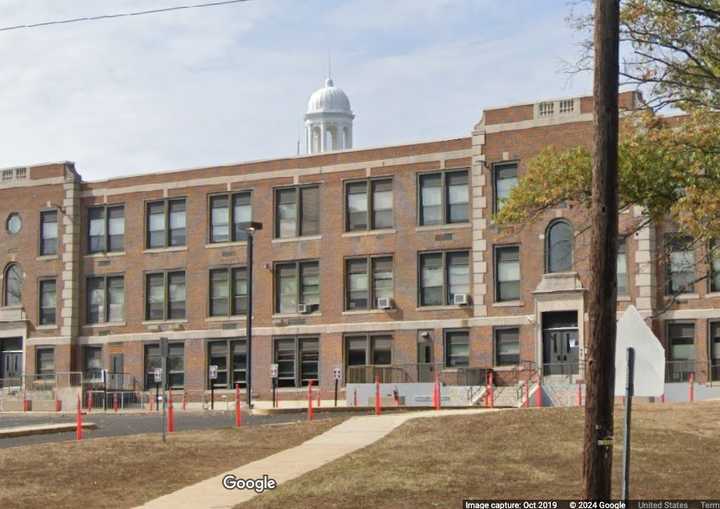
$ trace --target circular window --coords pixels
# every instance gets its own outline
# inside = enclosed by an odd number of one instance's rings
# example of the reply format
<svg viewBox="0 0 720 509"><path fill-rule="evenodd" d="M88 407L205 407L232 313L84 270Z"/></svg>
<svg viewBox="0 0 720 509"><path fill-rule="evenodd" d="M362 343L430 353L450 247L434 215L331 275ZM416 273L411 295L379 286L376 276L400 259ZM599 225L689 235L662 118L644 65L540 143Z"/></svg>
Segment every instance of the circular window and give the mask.
<svg viewBox="0 0 720 509"><path fill-rule="evenodd" d="M15 213L9 215L7 222L7 231L12 234L17 234L21 230L22 226L22 221L19 214Z"/></svg>

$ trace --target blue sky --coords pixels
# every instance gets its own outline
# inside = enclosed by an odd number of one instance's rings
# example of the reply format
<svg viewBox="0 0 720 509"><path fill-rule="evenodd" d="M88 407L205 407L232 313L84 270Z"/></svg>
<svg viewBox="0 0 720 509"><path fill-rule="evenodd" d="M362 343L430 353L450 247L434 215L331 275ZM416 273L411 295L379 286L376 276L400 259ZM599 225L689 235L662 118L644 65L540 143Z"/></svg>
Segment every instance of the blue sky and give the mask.
<svg viewBox="0 0 720 509"><path fill-rule="evenodd" d="M562 72L563 62L577 58L581 37L565 22L572 6L565 0L253 0L238 5L0 33L0 167L64 160L75 161L81 174L89 180L132 174L294 155L302 129L302 119L309 95L323 84L331 52L335 84L346 91L356 114L355 146L363 147L467 136L484 108L545 98L585 94L591 92L591 75L568 76ZM180 5L189 0L3 0L0 10L2 26Z"/></svg>

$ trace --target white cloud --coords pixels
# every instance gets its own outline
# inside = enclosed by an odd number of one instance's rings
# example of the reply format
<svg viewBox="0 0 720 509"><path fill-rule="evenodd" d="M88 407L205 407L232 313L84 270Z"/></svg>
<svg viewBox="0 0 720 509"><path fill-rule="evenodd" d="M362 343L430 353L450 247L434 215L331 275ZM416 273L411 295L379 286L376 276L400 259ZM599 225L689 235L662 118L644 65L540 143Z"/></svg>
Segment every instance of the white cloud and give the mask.
<svg viewBox="0 0 720 509"><path fill-rule="evenodd" d="M0 166L72 159L86 179L97 179L124 174L282 156L294 153L308 96L322 84L328 47L332 48L336 83L347 91L357 114L356 134L359 145L383 145L415 140L468 135L483 107L587 91L590 83L583 77L565 92L565 78L557 73L560 59L574 56L571 31L563 24L564 11L516 19L523 0L509 0L499 9L496 2L448 0L344 1L328 5L327 0L259 0L233 6L0 33L0 120ZM73 2L6 0L0 8L1 23L8 25L111 12L109 5L83 0ZM171 0L127 0L113 2L112 12L171 6ZM472 18L482 7L484 16Z"/></svg>

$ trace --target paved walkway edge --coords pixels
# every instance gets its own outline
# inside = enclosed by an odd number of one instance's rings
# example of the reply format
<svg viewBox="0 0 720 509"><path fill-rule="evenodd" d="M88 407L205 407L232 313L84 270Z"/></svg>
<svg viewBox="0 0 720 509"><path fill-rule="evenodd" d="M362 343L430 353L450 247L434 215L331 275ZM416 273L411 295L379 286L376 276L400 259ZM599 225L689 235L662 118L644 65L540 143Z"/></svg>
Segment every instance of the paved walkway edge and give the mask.
<svg viewBox="0 0 720 509"><path fill-rule="evenodd" d="M456 415L468 415L498 411L486 409L465 409L461 410L450 410L414 412L376 416L363 416L353 417L329 430L295 447L248 464L150 501L139 509L230 509L257 496L253 490L228 490L222 487L222 479L230 473L240 479L257 479L266 474L280 484L287 482L357 450L361 449L381 439L402 424L414 418L437 417Z"/></svg>
<svg viewBox="0 0 720 509"><path fill-rule="evenodd" d="M76 427L76 423L69 423L67 424L55 424L43 425L25 426L6 428L0 429L0 439L5 438L13 438L20 437L43 434L61 433L75 431ZM88 430L97 429L97 425L94 423L87 422L82 425L83 429Z"/></svg>

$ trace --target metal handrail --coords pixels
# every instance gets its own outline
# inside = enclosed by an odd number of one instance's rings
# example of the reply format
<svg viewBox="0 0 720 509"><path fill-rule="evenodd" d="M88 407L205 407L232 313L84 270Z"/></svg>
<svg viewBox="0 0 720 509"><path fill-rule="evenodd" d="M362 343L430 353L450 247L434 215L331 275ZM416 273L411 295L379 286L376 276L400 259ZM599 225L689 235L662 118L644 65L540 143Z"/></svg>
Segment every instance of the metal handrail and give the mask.
<svg viewBox="0 0 720 509"><path fill-rule="evenodd" d="M464 366L450 367L440 363L418 363L414 364L370 365L347 366L346 377L346 383L374 383L377 377L381 383L433 383L437 377L438 381L444 385L485 385L489 368L469 367Z"/></svg>

